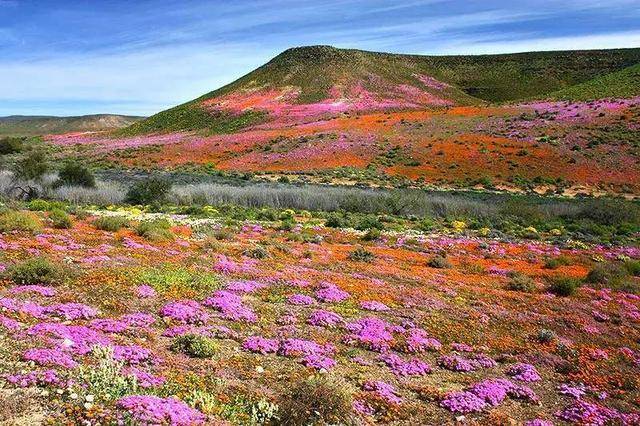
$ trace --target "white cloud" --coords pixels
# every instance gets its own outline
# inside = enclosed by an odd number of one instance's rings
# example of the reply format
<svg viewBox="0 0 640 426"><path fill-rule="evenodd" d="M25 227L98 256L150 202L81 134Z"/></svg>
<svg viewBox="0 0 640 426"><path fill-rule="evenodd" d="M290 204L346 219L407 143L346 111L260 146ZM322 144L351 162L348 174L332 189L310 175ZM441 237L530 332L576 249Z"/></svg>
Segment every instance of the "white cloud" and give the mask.
<svg viewBox="0 0 640 426"><path fill-rule="evenodd" d="M257 52L253 45L191 45L147 50L140 53L129 53L99 56L78 55L28 62L0 62L0 103L19 100L22 106L31 102L35 105L52 101L64 102L77 101L80 105L85 101L119 106L124 108L116 112L123 113L150 114L196 97L230 82L269 59L276 52ZM96 112L94 108L85 112ZM30 111L18 111L25 114ZM83 113L79 110L72 113Z"/></svg>

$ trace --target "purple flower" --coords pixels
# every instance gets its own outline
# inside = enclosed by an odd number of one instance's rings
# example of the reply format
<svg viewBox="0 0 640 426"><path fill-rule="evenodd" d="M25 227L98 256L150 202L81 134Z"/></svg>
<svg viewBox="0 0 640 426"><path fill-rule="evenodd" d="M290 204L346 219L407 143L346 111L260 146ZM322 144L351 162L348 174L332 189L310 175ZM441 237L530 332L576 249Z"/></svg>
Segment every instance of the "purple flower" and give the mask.
<svg viewBox="0 0 640 426"><path fill-rule="evenodd" d="M390 309L388 306L383 303L376 301L362 301L359 306L363 309L371 311L389 311Z"/></svg>
<svg viewBox="0 0 640 426"><path fill-rule="evenodd" d="M235 321L242 321L251 323L256 322L258 318L251 308L245 306L242 302L241 297L233 293L223 290L215 291L212 296L208 298L204 301L204 305L215 309L221 312L223 317Z"/></svg>
<svg viewBox="0 0 640 426"><path fill-rule="evenodd" d="M11 333L15 333L21 329L21 326L19 322L11 318L0 315L0 326L3 327Z"/></svg>
<svg viewBox="0 0 640 426"><path fill-rule="evenodd" d="M153 362L153 356L150 350L143 347L136 345L124 346L118 345L113 346L113 358L118 361L123 361L127 363L132 365L136 365L145 362Z"/></svg>
<svg viewBox="0 0 640 426"><path fill-rule="evenodd" d="M552 422L541 419L534 419L526 422L525 422L524 426L553 426L553 424Z"/></svg>
<svg viewBox="0 0 640 426"><path fill-rule="evenodd" d="M23 374L19 373L5 376L5 380L15 386L23 388L39 385L40 386L51 386L62 387L67 383L60 378L57 371L49 369L41 371L33 371Z"/></svg>
<svg viewBox="0 0 640 426"><path fill-rule="evenodd" d="M136 422L147 425L166 424L174 426L188 426L204 424L206 417L199 411L190 407L183 402L173 397L168 398L164 398L148 395L135 395L123 397L117 401L116 406L128 412Z"/></svg>
<svg viewBox="0 0 640 426"><path fill-rule="evenodd" d="M155 297L157 293L156 292L154 288L148 285L139 285L136 290L136 293L139 297L144 298L151 298Z"/></svg>
<svg viewBox="0 0 640 426"><path fill-rule="evenodd" d="M373 317L367 317L348 324L346 328L353 333L345 337L346 343L355 343L368 349L380 352L388 350L393 339L393 336L389 330L393 328L383 320Z"/></svg>
<svg viewBox="0 0 640 426"><path fill-rule="evenodd" d="M316 296L320 301L325 302L340 302L345 300L350 297L349 293L342 290L335 285L330 283L324 283L322 288L316 291Z"/></svg>
<svg viewBox="0 0 640 426"><path fill-rule="evenodd" d="M332 358L321 355L315 354L309 354L302 359L302 363L306 366L319 370L328 370L336 366L337 362Z"/></svg>
<svg viewBox="0 0 640 426"><path fill-rule="evenodd" d="M403 350L410 353L418 353L428 351L438 351L442 348L442 344L436 339L428 336L427 332L425 330L418 328L412 328L407 333Z"/></svg>
<svg viewBox="0 0 640 426"><path fill-rule="evenodd" d="M516 386L510 381L506 379L489 379L478 383L469 388L469 392L471 392L492 406L498 406L507 396L509 391Z"/></svg>
<svg viewBox="0 0 640 426"><path fill-rule="evenodd" d="M40 365L46 366L49 365L54 365L69 368L74 368L79 364L68 354L58 349L41 348L37 349L29 349L23 353L23 360L32 361Z"/></svg>
<svg viewBox="0 0 640 426"><path fill-rule="evenodd" d="M245 281L233 281L227 285L227 290L246 293L250 293L263 288L267 287L267 285L256 281L251 281L247 280Z"/></svg>
<svg viewBox="0 0 640 426"><path fill-rule="evenodd" d="M56 292L54 288L38 285L20 285L22 286L17 286L10 290L12 294L18 294L30 292L37 293L41 295L46 297L50 297L55 296Z"/></svg>
<svg viewBox="0 0 640 426"><path fill-rule="evenodd" d="M465 414L475 412L479 412L486 408L487 405L484 400L473 393L468 391L460 391L449 393L440 403L440 405L445 408L454 413L458 413Z"/></svg>
<svg viewBox="0 0 640 426"><path fill-rule="evenodd" d="M467 359L464 358L457 355L445 355L439 358L438 363L441 367L452 371L467 372L472 371L476 369L476 365Z"/></svg>
<svg viewBox="0 0 640 426"><path fill-rule="evenodd" d="M110 340L101 333L84 326L66 325L58 323L41 323L30 327L27 331L27 335L36 336L45 339L51 344L66 351L70 351L79 355L84 355L90 352L92 347L97 345L106 346L110 344Z"/></svg>
<svg viewBox="0 0 640 426"><path fill-rule="evenodd" d="M64 303L62 304L57 304L49 306L45 308L45 313L61 317L67 320L86 319L91 319L98 315L98 310L94 308L81 303Z"/></svg>
<svg viewBox="0 0 640 426"><path fill-rule="evenodd" d="M203 323L207 321L210 315L202 308L198 302L191 300L182 300L168 303L160 310L160 315L171 318L177 321L190 324Z"/></svg>
<svg viewBox="0 0 640 426"><path fill-rule="evenodd" d="M432 368L422 360L415 358L406 361L396 354L388 353L380 356L379 359L387 365L392 371L392 372L398 376L418 376L430 373Z"/></svg>
<svg viewBox="0 0 640 426"><path fill-rule="evenodd" d="M278 340L274 339L270 339L259 336L252 336L247 338L246 338L242 345L242 348L249 351L262 354L273 353L277 352L279 345Z"/></svg>
<svg viewBox="0 0 640 426"><path fill-rule="evenodd" d="M381 398L390 404L398 405L402 403L402 399L398 395L396 389L392 385L382 381L368 381L364 383L363 388L366 391L370 391L375 393Z"/></svg>
<svg viewBox="0 0 640 426"><path fill-rule="evenodd" d="M616 410L612 409L593 403L588 402L580 399L576 399L573 404L556 413L556 416L562 420L572 423L585 424L596 426L602 426L606 424L612 424L616 421L621 419L621 414ZM633 424L631 423L621 423L624 424Z"/></svg>
<svg viewBox="0 0 640 426"><path fill-rule="evenodd" d="M514 378L514 379L526 382L532 382L539 381L541 378L536 368L532 365L523 363L519 363L511 367L506 373Z"/></svg>
<svg viewBox="0 0 640 426"><path fill-rule="evenodd" d="M279 349L279 354L283 356L292 357L311 355L331 355L336 349L330 344L322 345L314 341L294 338L290 338L283 341L282 342Z"/></svg>
<svg viewBox="0 0 640 426"><path fill-rule="evenodd" d="M296 305L312 305L316 303L315 300L311 297L306 295L300 294L294 294L289 296L288 295L288 299L289 303Z"/></svg>
<svg viewBox="0 0 640 426"><path fill-rule="evenodd" d="M124 374L135 377L139 386L143 388L149 388L153 387L162 386L166 381L165 377L155 375L140 369L133 367L129 367L124 370Z"/></svg>
<svg viewBox="0 0 640 426"><path fill-rule="evenodd" d="M311 325L323 327L334 327L340 324L344 321L342 317L338 314L330 311L322 310L313 311L307 321Z"/></svg>

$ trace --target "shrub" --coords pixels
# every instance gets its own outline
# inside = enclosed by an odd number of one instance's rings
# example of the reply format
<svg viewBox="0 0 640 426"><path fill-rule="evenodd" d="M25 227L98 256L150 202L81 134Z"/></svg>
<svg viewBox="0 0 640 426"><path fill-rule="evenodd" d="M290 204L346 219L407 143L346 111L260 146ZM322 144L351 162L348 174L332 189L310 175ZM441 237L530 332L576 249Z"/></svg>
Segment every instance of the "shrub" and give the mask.
<svg viewBox="0 0 640 426"><path fill-rule="evenodd" d="M546 259L544 266L545 269L556 269L561 266L565 266L570 264L572 262L571 261L568 257L564 256L558 256L558 257Z"/></svg>
<svg viewBox="0 0 640 426"><path fill-rule="evenodd" d="M555 340L556 339L556 335L552 330L546 329L542 329L538 331L537 340L542 343L548 343Z"/></svg>
<svg viewBox="0 0 640 426"><path fill-rule="evenodd" d="M367 232L362 238L362 240L367 241L373 241L379 239L381 236L381 231L378 229L374 228L370 228Z"/></svg>
<svg viewBox="0 0 640 426"><path fill-rule="evenodd" d="M35 214L27 212L12 210L6 210L0 213L0 233L4 233L16 231L27 231L35 234L41 231L42 228L39 220Z"/></svg>
<svg viewBox="0 0 640 426"><path fill-rule="evenodd" d="M126 203L144 205L155 204L160 204L166 201L168 195L171 189L172 185L168 180L152 177L136 183L128 190L126 197Z"/></svg>
<svg viewBox="0 0 640 426"><path fill-rule="evenodd" d="M73 223L69 215L65 211L56 208L51 211L48 216L49 220L51 221L54 228L61 229L69 229L73 227Z"/></svg>
<svg viewBox="0 0 640 426"><path fill-rule="evenodd" d="M640 277L640 260L628 260L624 262L624 266L630 274L636 277Z"/></svg>
<svg viewBox="0 0 640 426"><path fill-rule="evenodd" d="M218 350L218 346L215 340L204 336L191 334L187 334L176 338L170 348L174 351L183 353L191 357L198 358L211 358Z"/></svg>
<svg viewBox="0 0 640 426"><path fill-rule="evenodd" d="M93 188L96 186L95 178L92 172L78 162L66 162L59 171L57 184L60 185L79 186Z"/></svg>
<svg viewBox="0 0 640 426"><path fill-rule="evenodd" d="M585 282L597 286L606 287L617 290L632 290L633 285L629 270L624 264L610 262L605 263L599 263L588 273L585 279Z"/></svg>
<svg viewBox="0 0 640 426"><path fill-rule="evenodd" d="M427 262L427 266L434 268L442 269L451 268L452 266L450 262L446 259L446 257L438 255L432 258Z"/></svg>
<svg viewBox="0 0 640 426"><path fill-rule="evenodd" d="M352 261L357 261L369 263L373 262L375 259L375 255L363 247L358 247L354 250L348 254L348 259Z"/></svg>
<svg viewBox="0 0 640 426"><path fill-rule="evenodd" d="M12 267L9 272L9 276L15 283L27 285L38 284L53 285L61 282L64 275L62 270L55 264L43 257L34 257Z"/></svg>
<svg viewBox="0 0 640 426"><path fill-rule="evenodd" d="M13 170L16 177L27 181L33 180L37 181L41 179L45 173L49 172L49 164L45 152L41 150L34 150L29 152L15 163Z"/></svg>
<svg viewBox="0 0 640 426"><path fill-rule="evenodd" d="M580 286L580 281L574 278L570 277L561 276L559 277L552 278L549 287L549 291L559 296L566 297L570 296L575 293L576 289Z"/></svg>
<svg viewBox="0 0 640 426"><path fill-rule="evenodd" d="M326 227L337 228L343 228L347 226L346 220L342 217L337 214L333 213L328 215L325 224Z"/></svg>
<svg viewBox="0 0 640 426"><path fill-rule="evenodd" d="M129 222L126 218L119 216L101 216L94 221L93 224L97 229L111 232L115 232L125 227L129 226Z"/></svg>
<svg viewBox="0 0 640 426"><path fill-rule="evenodd" d="M28 204L28 209L32 211L46 211L50 210L50 205L48 201L40 199L34 199L36 200L31 200Z"/></svg>
<svg viewBox="0 0 640 426"><path fill-rule="evenodd" d="M173 239L174 236L170 229L171 227L171 223L164 219L157 219L155 220L143 221L138 224L136 228L136 233L140 236L152 241L165 241Z"/></svg>
<svg viewBox="0 0 640 426"><path fill-rule="evenodd" d="M329 376L313 376L306 379L302 379L292 384L290 391L282 397L279 403L279 412L280 424L284 426L330 425L354 425L358 424L352 409L353 400L347 384L343 381Z"/></svg>
<svg viewBox="0 0 640 426"><path fill-rule="evenodd" d="M4 155L9 154L18 153L22 151L24 143L24 138L14 137L7 137L0 139L0 155Z"/></svg>
<svg viewBox="0 0 640 426"><path fill-rule="evenodd" d="M535 290L535 284L534 280L530 277L524 274L520 273L515 273L511 275L508 285L509 290L531 293Z"/></svg>
<svg viewBox="0 0 640 426"><path fill-rule="evenodd" d="M373 216L366 216L357 223L355 228L359 230L363 230L374 229L382 230L384 227L382 223L377 217Z"/></svg>
<svg viewBox="0 0 640 426"><path fill-rule="evenodd" d="M244 255L251 258L256 259L264 259L268 257L269 255L267 248L261 245L257 245L254 247L245 249L243 252Z"/></svg>

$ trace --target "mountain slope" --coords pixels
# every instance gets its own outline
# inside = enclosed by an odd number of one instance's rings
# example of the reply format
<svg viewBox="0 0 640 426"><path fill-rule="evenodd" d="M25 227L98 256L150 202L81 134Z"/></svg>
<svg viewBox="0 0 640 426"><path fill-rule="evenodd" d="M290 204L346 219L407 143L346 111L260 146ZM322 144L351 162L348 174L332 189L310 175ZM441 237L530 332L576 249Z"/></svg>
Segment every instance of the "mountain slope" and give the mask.
<svg viewBox="0 0 640 426"><path fill-rule="evenodd" d="M595 78L586 82L552 93L551 97L556 99L580 101L607 98L628 98L640 95L640 63L619 71Z"/></svg>
<svg viewBox="0 0 640 426"><path fill-rule="evenodd" d="M288 49L266 64L230 84L177 107L161 112L122 131L122 136L158 132L205 129L210 133L231 133L254 124L276 120L298 123L346 112L436 108L544 97L552 93L640 63L640 49L628 49L523 53L515 54L464 56L427 56L381 53L335 48L326 45Z"/></svg>
<svg viewBox="0 0 640 426"><path fill-rule="evenodd" d="M119 129L130 125L143 119L144 117L118 115L108 114L96 114L98 115L74 116L66 117L44 116L16 116L0 117L0 135L31 135L58 134L70 132L101 131Z"/></svg>

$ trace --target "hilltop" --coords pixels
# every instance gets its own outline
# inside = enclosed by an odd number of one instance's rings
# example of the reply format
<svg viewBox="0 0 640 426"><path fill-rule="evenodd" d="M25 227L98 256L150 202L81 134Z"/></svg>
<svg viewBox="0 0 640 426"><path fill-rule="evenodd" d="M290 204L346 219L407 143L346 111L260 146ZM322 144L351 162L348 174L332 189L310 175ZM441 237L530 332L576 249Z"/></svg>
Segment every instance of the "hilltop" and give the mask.
<svg viewBox="0 0 640 426"><path fill-rule="evenodd" d="M61 117L53 116L27 116L17 115L5 117L0 117L0 135L34 135L57 134L72 132L101 131L120 129L128 126L145 118L143 117L108 114Z"/></svg>
<svg viewBox="0 0 640 426"><path fill-rule="evenodd" d="M473 105L543 98L640 63L640 49L534 52L512 54L456 56L428 56L382 53L322 46L311 46L288 49L264 65L233 82L189 102L159 113L128 128L122 134L132 135L145 133L203 129L213 133L232 133L246 127L286 116L287 120L298 122L324 115L347 112L418 109ZM599 92L606 96L607 88Z"/></svg>

